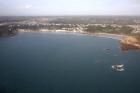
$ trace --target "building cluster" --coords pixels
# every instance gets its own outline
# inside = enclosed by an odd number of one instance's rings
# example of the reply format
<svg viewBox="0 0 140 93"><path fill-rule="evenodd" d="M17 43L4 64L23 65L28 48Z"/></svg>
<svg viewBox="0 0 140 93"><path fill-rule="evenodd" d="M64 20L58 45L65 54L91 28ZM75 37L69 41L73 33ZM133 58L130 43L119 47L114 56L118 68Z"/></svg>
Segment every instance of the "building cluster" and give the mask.
<svg viewBox="0 0 140 93"><path fill-rule="evenodd" d="M110 23L106 23L102 20L100 24L100 22L94 23L84 23L84 21L90 21L89 20L89 19L87 20L86 18L84 19L80 19L75 22L74 19L72 22L68 23L67 22L68 19L58 18L36 18L30 19L30 18L26 20L25 20L10 22L6 22L0 23L0 26L5 25L9 25L11 29L11 27L13 27L17 29L17 31L24 32L31 32L35 31L46 32L50 31L61 32L66 31L81 32L85 31L85 29L89 26L96 26L105 27L110 26L116 28L114 27L119 28L120 28L125 25L119 24L114 23L114 21L108 20L112 22L110 25ZM133 33L140 33L140 24L126 24L125 26L129 26L129 27L133 28ZM138 22L137 23L140 21L138 20L134 20L137 21L134 23ZM54 22L51 22L52 21ZM59 22L60 21L62 22Z"/></svg>
<svg viewBox="0 0 140 93"><path fill-rule="evenodd" d="M140 25L127 25L132 28L133 28L133 33L140 33Z"/></svg>
<svg viewBox="0 0 140 93"><path fill-rule="evenodd" d="M27 32L32 32L33 29L34 31L47 32L53 31L58 32L69 31L73 32L71 31L76 32L81 32L85 31L85 29L89 26L97 26L104 27L111 26L115 28L116 26L116 28L118 27L122 27L123 25L113 24L65 24L59 23L61 24L55 23L44 23L30 22L31 23L27 22L22 22L24 23L20 23L14 24L14 28L15 27L20 30L17 31L24 32L22 31ZM140 25L124 25L126 26L133 28L133 33L140 33ZM12 25L13 27L13 24Z"/></svg>

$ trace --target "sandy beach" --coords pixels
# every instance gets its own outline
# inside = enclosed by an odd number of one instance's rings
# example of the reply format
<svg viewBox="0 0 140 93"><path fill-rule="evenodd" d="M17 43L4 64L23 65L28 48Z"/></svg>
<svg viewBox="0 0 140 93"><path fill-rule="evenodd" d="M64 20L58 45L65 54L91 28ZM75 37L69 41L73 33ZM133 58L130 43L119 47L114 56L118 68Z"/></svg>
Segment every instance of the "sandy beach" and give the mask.
<svg viewBox="0 0 140 93"><path fill-rule="evenodd" d="M119 40L120 43L126 46L131 46L131 49L133 46L133 49L140 49L140 44L139 44L137 39L135 37L124 35L117 34L103 33L98 32L100 33L91 33L83 31L67 31L61 30L63 31L59 30L55 30L57 31L51 30L41 30L37 31L29 30L19 29L18 31L19 33L26 32L42 32L40 33L45 32L51 32L55 33L68 34L84 35L93 36L103 37L112 39Z"/></svg>

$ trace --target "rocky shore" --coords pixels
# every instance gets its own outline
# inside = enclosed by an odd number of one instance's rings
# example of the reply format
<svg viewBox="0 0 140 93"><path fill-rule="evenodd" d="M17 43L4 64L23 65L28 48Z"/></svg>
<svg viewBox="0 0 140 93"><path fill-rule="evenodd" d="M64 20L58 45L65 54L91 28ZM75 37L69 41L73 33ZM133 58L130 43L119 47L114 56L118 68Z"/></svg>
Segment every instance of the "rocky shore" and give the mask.
<svg viewBox="0 0 140 93"><path fill-rule="evenodd" d="M137 38L136 38L132 36L128 36L124 37L124 38L120 40L120 42L122 45L122 49L127 50L131 50L129 49L134 50L140 50L140 44Z"/></svg>

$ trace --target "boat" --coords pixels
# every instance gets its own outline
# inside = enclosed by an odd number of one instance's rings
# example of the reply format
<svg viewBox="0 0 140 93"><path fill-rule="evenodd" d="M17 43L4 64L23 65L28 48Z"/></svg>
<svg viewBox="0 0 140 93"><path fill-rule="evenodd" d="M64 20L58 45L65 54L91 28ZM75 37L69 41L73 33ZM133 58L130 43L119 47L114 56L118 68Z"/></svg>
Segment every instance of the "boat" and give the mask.
<svg viewBox="0 0 140 93"><path fill-rule="evenodd" d="M112 50L108 48L107 48L106 50Z"/></svg>
<svg viewBox="0 0 140 93"><path fill-rule="evenodd" d="M105 48L104 50L108 51L112 50L110 48Z"/></svg>
<svg viewBox="0 0 140 93"><path fill-rule="evenodd" d="M124 65L122 64L118 65L113 65L111 66L113 70L118 71L124 71Z"/></svg>

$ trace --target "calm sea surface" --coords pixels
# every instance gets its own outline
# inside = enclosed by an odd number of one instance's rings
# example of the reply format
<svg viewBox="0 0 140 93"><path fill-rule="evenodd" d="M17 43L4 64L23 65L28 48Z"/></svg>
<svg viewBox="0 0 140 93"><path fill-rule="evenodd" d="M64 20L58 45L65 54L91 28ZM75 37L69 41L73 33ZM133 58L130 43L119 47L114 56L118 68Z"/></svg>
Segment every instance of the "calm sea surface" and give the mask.
<svg viewBox="0 0 140 93"><path fill-rule="evenodd" d="M0 93L140 93L140 52L136 51L123 52L120 48L120 44L117 40L101 37L82 35L67 34L53 33L20 33L14 37L10 38L0 38ZM125 71L121 72L112 71L111 66L115 64L124 64ZM107 48L112 49L107 51Z"/></svg>

